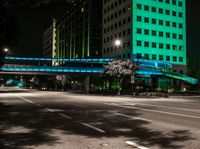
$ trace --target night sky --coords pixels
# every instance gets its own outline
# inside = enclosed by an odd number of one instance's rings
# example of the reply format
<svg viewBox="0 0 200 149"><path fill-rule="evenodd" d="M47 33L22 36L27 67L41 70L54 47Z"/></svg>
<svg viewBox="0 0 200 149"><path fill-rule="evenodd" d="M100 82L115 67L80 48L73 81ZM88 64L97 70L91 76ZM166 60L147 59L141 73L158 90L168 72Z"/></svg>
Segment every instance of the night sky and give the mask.
<svg viewBox="0 0 200 149"><path fill-rule="evenodd" d="M45 29L50 25L52 18L52 17L59 18L63 17L67 8L65 3L58 2L50 5L43 6L38 8L17 8L10 10L9 9L10 13L17 17L20 25L21 36L20 37L20 42L18 46L14 49L12 49L12 55L27 56L42 56L42 34ZM193 56L200 56L200 5L197 4L197 0L187 0L187 49L189 54Z"/></svg>
<svg viewBox="0 0 200 149"><path fill-rule="evenodd" d="M11 49L11 53L12 55L23 56L36 56L34 57L42 56L42 35L46 28L48 28L52 22L52 18L54 17L60 19L58 18L62 18L65 13L66 9L66 4L63 0L63 4L62 2L57 2L47 5L36 8L17 8L11 9L9 10L10 14L15 16L16 17L17 17L20 28L20 34L19 45L13 49Z"/></svg>

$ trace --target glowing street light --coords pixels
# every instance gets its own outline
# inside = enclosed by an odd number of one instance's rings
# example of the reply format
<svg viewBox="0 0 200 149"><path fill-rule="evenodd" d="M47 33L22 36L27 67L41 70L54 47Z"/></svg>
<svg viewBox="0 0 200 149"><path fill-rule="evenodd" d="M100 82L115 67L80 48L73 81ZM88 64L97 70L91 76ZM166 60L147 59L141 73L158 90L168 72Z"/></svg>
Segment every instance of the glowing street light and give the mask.
<svg viewBox="0 0 200 149"><path fill-rule="evenodd" d="M9 51L8 48L4 48L4 52L8 53L7 52Z"/></svg>
<svg viewBox="0 0 200 149"><path fill-rule="evenodd" d="M122 43L121 40L117 39L118 40L115 40L114 44L116 44L114 45L118 47L121 46Z"/></svg>
<svg viewBox="0 0 200 149"><path fill-rule="evenodd" d="M56 61L55 66L58 66L60 64L57 62Z"/></svg>

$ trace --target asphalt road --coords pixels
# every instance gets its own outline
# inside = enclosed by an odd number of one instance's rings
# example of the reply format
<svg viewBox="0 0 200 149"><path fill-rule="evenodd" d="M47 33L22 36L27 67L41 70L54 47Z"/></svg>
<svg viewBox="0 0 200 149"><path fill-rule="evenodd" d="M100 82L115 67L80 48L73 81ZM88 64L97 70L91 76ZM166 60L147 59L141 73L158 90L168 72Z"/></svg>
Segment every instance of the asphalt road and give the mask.
<svg viewBox="0 0 200 149"><path fill-rule="evenodd" d="M128 97L106 96L81 95L58 92L46 92L31 90L23 90L16 88L0 88L0 149L131 149L135 148L142 149L200 149L200 97L196 96L190 97L150 98L136 98Z"/></svg>

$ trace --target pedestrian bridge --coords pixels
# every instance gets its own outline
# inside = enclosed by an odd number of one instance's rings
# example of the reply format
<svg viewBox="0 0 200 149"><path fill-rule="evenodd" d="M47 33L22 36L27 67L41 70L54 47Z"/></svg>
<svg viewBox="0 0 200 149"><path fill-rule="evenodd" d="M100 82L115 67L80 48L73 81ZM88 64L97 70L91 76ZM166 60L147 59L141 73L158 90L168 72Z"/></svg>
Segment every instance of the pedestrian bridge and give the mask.
<svg viewBox="0 0 200 149"><path fill-rule="evenodd" d="M10 73L31 74L53 74L68 73L72 73L85 74L83 73L92 74L103 74L104 70L103 65L107 64L113 60L109 58L95 59L73 59L51 58L39 58L17 57L5 57L6 61L10 64L5 64L1 69L1 73L6 73L6 74ZM159 76L164 77L181 80L190 84L194 85L198 83L198 80L181 74L175 73L171 70L172 66L171 64L163 61L152 60L140 59L134 59L133 61L138 63L140 70L136 71L136 75L151 76ZM32 62L42 62L52 62L65 63L65 66L52 66L32 65L23 65ZM20 61L20 64L13 64L15 63L19 63Z"/></svg>

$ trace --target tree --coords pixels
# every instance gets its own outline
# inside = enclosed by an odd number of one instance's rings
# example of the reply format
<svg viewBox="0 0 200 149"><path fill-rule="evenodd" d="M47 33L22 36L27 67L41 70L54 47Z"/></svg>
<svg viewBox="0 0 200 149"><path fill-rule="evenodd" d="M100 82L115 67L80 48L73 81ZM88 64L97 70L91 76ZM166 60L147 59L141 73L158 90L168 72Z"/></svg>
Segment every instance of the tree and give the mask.
<svg viewBox="0 0 200 149"><path fill-rule="evenodd" d="M119 83L118 95L120 95L121 91L121 86L123 81L125 77L133 75L135 75L135 71L137 71L139 67L138 66L138 65L131 60L127 59L129 60L114 60L111 62L109 62L109 64L104 66L105 72L107 75L115 77Z"/></svg>
<svg viewBox="0 0 200 149"><path fill-rule="evenodd" d="M56 78L56 86L57 84L57 83L61 83L62 87L62 91L64 91L64 86L67 80L66 76L64 75L57 75ZM57 89L56 88L56 90L57 90Z"/></svg>

